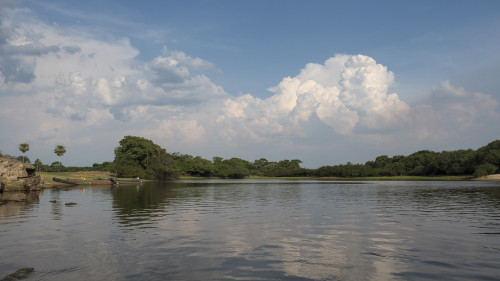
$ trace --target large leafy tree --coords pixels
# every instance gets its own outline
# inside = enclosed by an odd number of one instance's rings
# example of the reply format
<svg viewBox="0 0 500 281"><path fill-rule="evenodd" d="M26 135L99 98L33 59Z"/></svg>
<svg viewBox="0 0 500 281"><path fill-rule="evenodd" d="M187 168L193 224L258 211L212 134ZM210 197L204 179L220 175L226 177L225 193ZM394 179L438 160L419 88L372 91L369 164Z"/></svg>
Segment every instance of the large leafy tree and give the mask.
<svg viewBox="0 0 500 281"><path fill-rule="evenodd" d="M24 157L26 156L24 156L27 151L29 151L29 144L25 143L23 143L19 145L19 149L23 154L23 164L24 162Z"/></svg>
<svg viewBox="0 0 500 281"><path fill-rule="evenodd" d="M237 158L233 158L225 160L220 159L218 156L216 160L214 156L214 169L217 176L225 178L242 178L249 175L249 171L248 166L252 164L245 160Z"/></svg>
<svg viewBox="0 0 500 281"><path fill-rule="evenodd" d="M111 168L119 177L137 177L149 179L161 179L167 177L166 173L173 165L173 161L172 156L167 153L166 150L161 147L150 140L142 137L132 136L126 136L118 143L120 144L115 150L115 158Z"/></svg>

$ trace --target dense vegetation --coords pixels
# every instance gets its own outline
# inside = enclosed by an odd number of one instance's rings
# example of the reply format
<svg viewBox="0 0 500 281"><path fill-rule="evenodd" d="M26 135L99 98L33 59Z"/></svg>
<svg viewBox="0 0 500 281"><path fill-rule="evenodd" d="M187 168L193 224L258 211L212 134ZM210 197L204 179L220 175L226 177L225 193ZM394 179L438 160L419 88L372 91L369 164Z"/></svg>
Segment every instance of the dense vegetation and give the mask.
<svg viewBox="0 0 500 281"><path fill-rule="evenodd" d="M78 171L87 170L110 171L121 177L137 177L149 179L158 179L173 178L184 175L205 177L242 178L250 175L274 177L343 177L347 178L356 177L391 176L442 176L469 175L477 177L498 173L500 165L500 140L493 141L487 145L476 150L462 150L435 152L427 150L418 151L407 156L399 155L391 157L386 155L378 156L375 160L369 161L364 164L354 164L350 163L339 165L321 167L317 169L308 169L300 167L301 160L284 160L276 162L261 158L252 162L237 158L225 159L218 157L208 160L201 157L178 153L167 153L165 149L145 138L133 136L126 136L120 141L119 145L115 150L115 158L113 162L94 163L92 167L59 167L59 162L55 162L50 165L43 165L38 158L34 164L38 170L49 171ZM25 161L30 163L29 158L25 157ZM23 156L19 156L20 161Z"/></svg>
<svg viewBox="0 0 500 281"><path fill-rule="evenodd" d="M130 136L126 136L119 142L120 146L115 149L115 160L108 168L120 177L137 177L149 179L163 179L172 176L172 170L174 166L174 162L171 156L167 154L166 150L155 144L150 140L140 137Z"/></svg>
<svg viewBox="0 0 500 281"><path fill-rule="evenodd" d="M120 146L115 151L115 160L112 165L120 176L138 176L148 178L165 178L183 175L206 177L241 178L250 175L276 177L297 177L301 176L318 177L359 177L382 176L428 176L451 175L472 175L477 177L499 172L500 162L500 139L476 150L462 150L435 152L424 150L405 156L400 155L391 157L384 155L363 164L354 164L348 163L343 165L325 166L315 169L307 169L300 167L301 160L285 160L274 162L261 158L252 162L237 158L225 159L215 156L211 161L198 156L194 157L187 154L176 153L170 154L149 140L138 137L127 136L120 142ZM120 170L115 167L122 167Z"/></svg>
<svg viewBox="0 0 500 281"><path fill-rule="evenodd" d="M369 161L364 164L351 164L332 166L325 166L313 171L313 175L318 176L362 177L373 176L432 176L445 175L449 176L456 175L471 175L478 177L496 173L499 171L500 163L500 141L498 140L476 150L475 149L435 152L427 150L416 152L408 156L399 156L389 157L385 155L377 157L374 161Z"/></svg>

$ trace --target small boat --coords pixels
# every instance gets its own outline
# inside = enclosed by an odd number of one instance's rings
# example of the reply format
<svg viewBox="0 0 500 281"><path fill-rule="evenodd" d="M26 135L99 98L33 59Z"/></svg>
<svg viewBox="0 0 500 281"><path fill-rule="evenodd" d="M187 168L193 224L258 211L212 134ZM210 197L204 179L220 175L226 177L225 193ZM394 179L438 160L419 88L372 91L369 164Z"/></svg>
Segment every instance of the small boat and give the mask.
<svg viewBox="0 0 500 281"><path fill-rule="evenodd" d="M115 180L111 178L107 179L95 179L75 178L69 178L63 179L55 177L52 179L57 182L68 183L68 184L89 185L113 185L118 183Z"/></svg>
<svg viewBox="0 0 500 281"><path fill-rule="evenodd" d="M54 177L53 176L53 181L58 182L72 184L76 184L76 183L68 181L68 180L60 178Z"/></svg>

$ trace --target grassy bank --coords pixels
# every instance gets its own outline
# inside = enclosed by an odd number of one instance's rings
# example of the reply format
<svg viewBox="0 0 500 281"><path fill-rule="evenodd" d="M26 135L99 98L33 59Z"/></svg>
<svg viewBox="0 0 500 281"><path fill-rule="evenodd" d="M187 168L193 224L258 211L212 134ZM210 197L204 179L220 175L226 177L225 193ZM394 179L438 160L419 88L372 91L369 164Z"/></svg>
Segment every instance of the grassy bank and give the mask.
<svg viewBox="0 0 500 281"><path fill-rule="evenodd" d="M80 172L37 172L36 174L41 176L43 180L46 187L63 186L67 186L67 184L53 181L54 177L66 179L67 178L85 178L89 179L100 178L108 178L112 176L109 172L95 171L82 171Z"/></svg>
<svg viewBox="0 0 500 281"><path fill-rule="evenodd" d="M246 179L274 179L297 180L321 180L344 181L354 180L373 181L458 181L471 180L473 176L467 175L463 175L461 176L398 176L364 177L353 177L349 178L339 177L277 177L255 176L250 176L244 178ZM208 179L203 177L187 176L183 176L178 179Z"/></svg>
<svg viewBox="0 0 500 281"><path fill-rule="evenodd" d="M394 176L368 177L352 178L350 179L361 180L385 181L456 181L471 180L473 176L465 176L461 175L463 176Z"/></svg>
<svg viewBox="0 0 500 281"><path fill-rule="evenodd" d="M331 177L275 177L253 176L244 177L246 179L272 179L295 180L321 180L344 181L348 181L352 180L359 181L456 181L473 180L472 176L468 175L463 175L461 176L396 176L388 177L390 176L378 177L355 177L351 178ZM79 172L37 172L43 179L45 184L47 187L54 186L63 186L67 184L52 181L54 177L63 178L85 178L89 179L100 178L106 178L113 177L112 173L99 171L83 171ZM220 179L218 178L211 178L195 176L182 176L177 179L195 179L199 180L212 179ZM475 180L489 180L480 178ZM492 180L500 180L496 178Z"/></svg>

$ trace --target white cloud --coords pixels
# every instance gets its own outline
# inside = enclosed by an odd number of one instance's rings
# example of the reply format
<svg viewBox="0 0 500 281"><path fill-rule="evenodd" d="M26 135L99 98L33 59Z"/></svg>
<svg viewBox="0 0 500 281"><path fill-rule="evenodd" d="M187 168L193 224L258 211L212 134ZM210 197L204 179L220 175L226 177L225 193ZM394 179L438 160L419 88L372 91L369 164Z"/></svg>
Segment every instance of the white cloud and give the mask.
<svg viewBox="0 0 500 281"><path fill-rule="evenodd" d="M199 145L204 142L205 130L202 126L199 125L197 120L180 120L175 118L173 119L156 120L153 124L155 125L141 131L141 135L146 135L159 142L164 143L183 143L186 145Z"/></svg>
<svg viewBox="0 0 500 281"><path fill-rule="evenodd" d="M310 63L295 77L288 77L283 79L278 86L270 89L274 94L271 98L263 100L246 95L241 97L226 100L220 116L216 119L220 122L229 120L224 127L233 131L243 130L250 135L263 135L277 132L289 135L303 135L303 130L314 114L325 124L331 127L336 133L347 136L355 135L355 130L362 131L400 127L408 117L410 107L398 98L396 93L388 94L388 90L392 83L394 78L393 74L385 67L376 63L372 58L361 55L352 56L344 55L339 55L327 60L324 65ZM269 130L262 129L262 124L268 124Z"/></svg>
<svg viewBox="0 0 500 281"><path fill-rule="evenodd" d="M177 65L184 66L188 68L191 68L195 70L205 70L203 71L215 70L215 67L213 63L204 60L200 58L195 58L191 57L180 51L170 50L165 46L162 51L163 56L169 59L173 63Z"/></svg>
<svg viewBox="0 0 500 281"><path fill-rule="evenodd" d="M490 126L494 130L498 129L498 122L500 118L500 114L498 111L498 102L491 95L475 92L468 92L464 89L460 87L455 87L448 81L442 81L440 85L434 89L433 95L424 104L418 105L412 108L410 127L409 131L416 137L420 139L431 138L429 139L442 140L451 137L455 138L483 126Z"/></svg>
<svg viewBox="0 0 500 281"><path fill-rule="evenodd" d="M59 116L67 118L69 112L76 112L70 115L81 119L89 118L86 108L108 110L118 119L130 116L129 111L138 105L196 104L208 100L227 96L222 87L216 85L207 77L201 74L191 75L190 68L196 71L215 69L212 63L197 58L193 58L182 52L164 50L162 55L149 62L141 62L135 58L140 52L131 46L129 40L125 38L112 39L106 42L95 38L90 34L80 30L69 30L56 25L48 25L39 21L29 12L19 9L14 9L10 13L4 12L6 16L0 23L0 37L6 39L0 42L1 56L0 78L2 94L21 94L38 95L40 99L45 101L46 111ZM25 22L16 22L18 16L30 19Z"/></svg>
<svg viewBox="0 0 500 281"><path fill-rule="evenodd" d="M364 55L336 55L326 60L323 64L309 63L295 77L285 77L269 90L273 95L263 100L250 94L232 97L210 79L205 72L218 71L212 63L165 47L161 55L149 61L138 60L139 52L127 38L97 39L86 31L65 28L40 22L30 11L4 8L0 22L0 102L3 109L0 113L0 131L14 132L9 136L0 136L0 144L10 144L16 151L18 143L31 140L47 147L50 155L54 144L65 143L75 151L98 150L108 152L101 161L113 159L112 150L124 135L138 135L155 140L169 150L191 153L214 152L209 157L222 153L237 156L243 154L258 157L280 153L294 159L296 153L310 157L325 157L325 153L338 153L339 149L356 150L355 145L381 146L391 149L396 145L409 147L412 153L415 146L422 147L426 144L456 139L489 125L493 131L499 131L498 101L488 94L469 92L446 81L434 89L430 99L422 104L409 106L393 90L394 74L372 58ZM90 153L80 157L96 160Z"/></svg>

